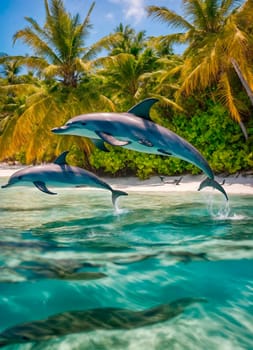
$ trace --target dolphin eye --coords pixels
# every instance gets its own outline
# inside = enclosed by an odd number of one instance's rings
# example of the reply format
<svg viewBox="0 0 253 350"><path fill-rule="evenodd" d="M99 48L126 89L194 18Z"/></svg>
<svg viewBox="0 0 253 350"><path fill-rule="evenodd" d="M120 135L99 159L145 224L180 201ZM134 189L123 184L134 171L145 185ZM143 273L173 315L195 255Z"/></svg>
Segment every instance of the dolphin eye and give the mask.
<svg viewBox="0 0 253 350"><path fill-rule="evenodd" d="M18 180L22 180L22 176L18 176Z"/></svg>
<svg viewBox="0 0 253 350"><path fill-rule="evenodd" d="M86 122L83 122L82 120L81 125L86 125Z"/></svg>

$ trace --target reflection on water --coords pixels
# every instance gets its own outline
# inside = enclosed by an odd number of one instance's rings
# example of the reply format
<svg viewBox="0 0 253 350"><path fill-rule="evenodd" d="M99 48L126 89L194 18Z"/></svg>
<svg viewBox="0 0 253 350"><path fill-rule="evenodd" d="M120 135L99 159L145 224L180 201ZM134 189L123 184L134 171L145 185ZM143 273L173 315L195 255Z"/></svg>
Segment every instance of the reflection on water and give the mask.
<svg viewBox="0 0 253 350"><path fill-rule="evenodd" d="M229 209L226 214L218 196L213 198L210 211L210 199L198 193L133 193L119 200L117 212L112 211L110 195L106 191L80 190L72 191L65 189L57 196L48 196L35 190L20 188L16 191L1 191L0 215L0 345L9 349L58 349L145 349L253 349L252 331L253 317L253 198L249 196L231 196ZM218 208L222 208L222 216Z"/></svg>

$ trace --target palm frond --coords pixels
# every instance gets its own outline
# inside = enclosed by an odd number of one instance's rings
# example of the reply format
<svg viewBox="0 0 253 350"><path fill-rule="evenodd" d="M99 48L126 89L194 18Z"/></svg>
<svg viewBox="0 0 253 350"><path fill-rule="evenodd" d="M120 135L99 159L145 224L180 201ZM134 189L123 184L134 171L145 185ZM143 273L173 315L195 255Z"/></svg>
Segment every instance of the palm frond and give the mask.
<svg viewBox="0 0 253 350"><path fill-rule="evenodd" d="M28 27L23 30L21 30L15 33L14 38L14 42L18 39L22 39L24 43L25 43L33 49L39 56L41 55L44 57L49 57L52 61L59 62L59 58L47 43L41 39L38 35L33 32L31 28Z"/></svg>
<svg viewBox="0 0 253 350"><path fill-rule="evenodd" d="M196 0L184 0L183 2L184 6L184 10L187 16L190 17L191 21L193 24L195 28L203 29L207 29L208 19L206 13L203 8L205 3L202 2L204 1ZM188 29L192 29L194 28L190 28Z"/></svg>
<svg viewBox="0 0 253 350"><path fill-rule="evenodd" d="M216 51L216 47L213 47L208 56L204 56L204 58L196 62L191 58L187 59L184 65L181 70L181 77L180 79L182 82L181 88L179 89L178 94L186 93L186 95L190 95L192 93L197 90L205 89L216 81L220 66L219 61L219 57Z"/></svg>
<svg viewBox="0 0 253 350"><path fill-rule="evenodd" d="M233 95L228 75L224 72L220 78L218 86L218 91L217 95L219 99L223 104L227 106L230 113L233 119L239 123L240 121L241 123L241 118L240 114L236 105L235 97Z"/></svg>
<svg viewBox="0 0 253 350"><path fill-rule="evenodd" d="M19 56L19 61L21 65L24 65L28 67L29 68L36 69L40 71L47 67L48 63L46 59L38 56Z"/></svg>
<svg viewBox="0 0 253 350"><path fill-rule="evenodd" d="M148 6L147 9L148 16L152 16L154 18L166 23L167 24L171 27L174 28L181 28L185 30L194 29L193 25L189 22L182 16L181 16L165 7L153 6Z"/></svg>
<svg viewBox="0 0 253 350"><path fill-rule="evenodd" d="M162 102L166 107L166 105L170 107L175 110L182 112L184 112L184 111L183 107L174 101L170 99L169 99L164 96L157 94L152 94L153 97L158 98L160 102Z"/></svg>
<svg viewBox="0 0 253 350"><path fill-rule="evenodd" d="M88 31L87 30L91 28L90 19L91 14L95 5L95 2L93 2L90 7L86 16L83 22L80 27L80 34L84 35L85 37L88 33Z"/></svg>
<svg viewBox="0 0 253 350"><path fill-rule="evenodd" d="M40 91L41 88L33 84L13 84L11 85L1 85L0 88L0 93L8 94L12 93L21 96L25 95L26 96L38 91Z"/></svg>

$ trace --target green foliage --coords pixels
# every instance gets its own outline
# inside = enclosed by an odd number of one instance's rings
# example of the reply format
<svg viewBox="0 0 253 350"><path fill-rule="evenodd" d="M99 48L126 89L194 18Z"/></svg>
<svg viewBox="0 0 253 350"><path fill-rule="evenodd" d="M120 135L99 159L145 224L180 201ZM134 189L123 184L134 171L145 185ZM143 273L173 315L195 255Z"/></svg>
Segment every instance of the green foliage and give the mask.
<svg viewBox="0 0 253 350"><path fill-rule="evenodd" d="M19 163L24 164L26 163L26 158L25 151L21 150L23 151L21 151L17 154L16 159Z"/></svg>
<svg viewBox="0 0 253 350"><path fill-rule="evenodd" d="M208 161L214 172L219 173L225 172L231 174L252 168L253 164L253 154L252 149L253 137L251 136L246 144L239 125L232 121L224 107L220 105L210 103L205 113L199 110L190 120L184 115L175 115L170 121L164 120L164 124L176 133L184 138L197 148ZM90 164L102 174L106 173L112 175L137 175L140 179L145 179L155 174L172 175L176 175L186 173L197 174L202 171L195 166L177 158L144 154L120 148L112 147L108 146L111 152L105 152L95 149L90 158Z"/></svg>
<svg viewBox="0 0 253 350"><path fill-rule="evenodd" d="M183 115L173 119L174 127L174 131L186 139L198 149L207 160L214 171L218 173L223 172L233 173L251 168L252 164L252 135L246 143L242 133L238 124L232 121L224 107L218 104L211 104L206 111L197 111L197 112L186 125L187 121Z"/></svg>
<svg viewBox="0 0 253 350"><path fill-rule="evenodd" d="M67 160L69 164L77 166L82 167L84 166L85 162L84 152L75 144L73 144L68 155L68 159Z"/></svg>

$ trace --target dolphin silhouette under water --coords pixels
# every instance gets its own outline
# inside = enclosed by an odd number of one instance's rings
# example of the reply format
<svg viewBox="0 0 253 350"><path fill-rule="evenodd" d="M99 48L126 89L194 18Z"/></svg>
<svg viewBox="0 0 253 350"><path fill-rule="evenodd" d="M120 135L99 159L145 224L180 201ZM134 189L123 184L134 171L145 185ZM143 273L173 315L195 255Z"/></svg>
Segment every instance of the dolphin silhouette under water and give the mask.
<svg viewBox="0 0 253 350"><path fill-rule="evenodd" d="M100 308L78 311L71 311L53 315L45 319L21 324L7 329L0 334L0 347L8 345L29 342L44 341L55 337L64 336L70 334L85 332L89 332L97 330L118 330L122 329L127 330L143 327L166 321L175 317L184 312L187 307L196 302L207 302L202 298L180 298L168 304L164 304L148 309L141 311L136 311L120 308Z"/></svg>
<svg viewBox="0 0 253 350"><path fill-rule="evenodd" d="M193 164L202 170L208 177L200 185L198 190L208 186L215 188L224 194L227 201L228 199L227 194L223 188L214 178L214 174L208 163L196 148L184 139L170 130L151 121L149 113L151 106L159 100L152 98L148 98L131 108L128 112L120 113L111 112L103 113L90 113L77 116L71 119L63 126L52 129L52 133L64 135L74 135L87 137L91 139L97 147L104 151L108 151L105 146L104 142L114 146L119 146L140 152L169 156L173 156L184 160Z"/></svg>
<svg viewBox="0 0 253 350"><path fill-rule="evenodd" d="M53 195L57 193L50 191L47 187L47 185L62 187L81 187L83 186L92 187L110 190L112 194L112 201L114 206L118 197L122 195L127 195L126 192L115 190L108 184L94 174L84 169L68 165L66 161L66 157L69 151L65 151L52 163L36 166L32 166L19 170L12 175L6 185L2 185L1 188L6 188L12 186L23 186L32 184L38 188L42 192Z"/></svg>

